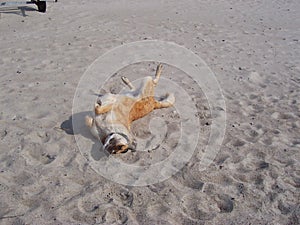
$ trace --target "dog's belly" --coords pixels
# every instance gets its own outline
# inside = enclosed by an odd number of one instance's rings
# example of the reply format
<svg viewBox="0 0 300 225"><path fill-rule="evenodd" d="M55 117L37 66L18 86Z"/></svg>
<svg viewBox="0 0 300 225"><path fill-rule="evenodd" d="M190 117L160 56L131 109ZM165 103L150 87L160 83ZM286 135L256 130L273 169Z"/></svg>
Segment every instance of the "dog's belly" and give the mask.
<svg viewBox="0 0 300 225"><path fill-rule="evenodd" d="M134 103L129 113L129 118L130 122L136 120L145 116L154 110L155 106L155 100L153 96L149 96L140 99Z"/></svg>
<svg viewBox="0 0 300 225"><path fill-rule="evenodd" d="M149 97L140 98L136 99L135 98L125 97L119 100L112 109L112 114L110 114L109 118L110 122L114 121L120 123L124 125L129 129L130 129L130 125L132 121L136 120L145 116L155 109L155 100L153 96L149 96Z"/></svg>

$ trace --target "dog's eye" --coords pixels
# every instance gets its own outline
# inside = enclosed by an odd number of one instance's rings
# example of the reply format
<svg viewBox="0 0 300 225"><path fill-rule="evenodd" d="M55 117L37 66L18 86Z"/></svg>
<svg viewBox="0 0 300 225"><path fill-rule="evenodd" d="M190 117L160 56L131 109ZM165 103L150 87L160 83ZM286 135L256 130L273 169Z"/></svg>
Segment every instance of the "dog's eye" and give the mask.
<svg viewBox="0 0 300 225"><path fill-rule="evenodd" d="M122 150L123 145L122 147L122 145L118 145L117 148L117 150Z"/></svg>

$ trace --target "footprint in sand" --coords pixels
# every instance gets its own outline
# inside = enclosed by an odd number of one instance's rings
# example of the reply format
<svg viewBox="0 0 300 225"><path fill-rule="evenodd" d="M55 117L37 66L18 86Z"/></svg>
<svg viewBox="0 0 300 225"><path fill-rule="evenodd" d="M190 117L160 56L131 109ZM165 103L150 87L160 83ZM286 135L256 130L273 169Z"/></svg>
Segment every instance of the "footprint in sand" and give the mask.
<svg viewBox="0 0 300 225"><path fill-rule="evenodd" d="M23 152L24 157L29 161L37 161L41 163L42 164L49 164L53 162L56 159L57 155L55 154L51 154L43 151L43 149L44 149L42 145L38 143L29 143L25 145Z"/></svg>
<svg viewBox="0 0 300 225"><path fill-rule="evenodd" d="M265 84L266 82L262 75L261 75L257 72L251 72L249 75L248 80L253 84L258 85L263 88L267 87L266 86Z"/></svg>
<svg viewBox="0 0 300 225"><path fill-rule="evenodd" d="M208 220L212 220L216 215L216 214L212 212L212 209L204 208L203 205L199 204L195 204L195 199L197 199L199 203L202 202L211 201L208 199L199 197L194 195L186 194L182 199L183 212L189 217L194 220L201 220L203 221Z"/></svg>
<svg viewBox="0 0 300 225"><path fill-rule="evenodd" d="M218 196L216 201L217 201L218 208L219 208L221 213L229 213L233 211L234 207L233 199L229 196L225 194Z"/></svg>

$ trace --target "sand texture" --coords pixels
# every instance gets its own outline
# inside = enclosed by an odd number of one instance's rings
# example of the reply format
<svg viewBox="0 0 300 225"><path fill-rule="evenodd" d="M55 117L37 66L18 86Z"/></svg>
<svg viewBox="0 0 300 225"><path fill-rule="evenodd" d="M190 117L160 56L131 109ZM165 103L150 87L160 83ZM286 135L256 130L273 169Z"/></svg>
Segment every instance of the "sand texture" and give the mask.
<svg viewBox="0 0 300 225"><path fill-rule="evenodd" d="M161 1L115 0L81 0L63 1L53 4L49 3L46 14L37 12L34 6L14 7L0 10L0 216L0 224L300 224L300 38L300 0L211 0ZM186 165L172 177L162 182L141 187L119 184L105 178L95 171L77 146L75 139L76 134L92 144L95 140L85 130L77 134L72 129L72 118L83 114L72 115L73 100L78 83L85 72L98 57L117 46L141 40L159 40L173 42L192 51L203 59L214 73L222 90L226 106L226 131L221 148L213 162L206 170L200 171L199 166L214 117L211 113L205 94L188 74L166 64L161 77L171 80L186 91L197 111L194 116L199 122L200 135L197 146L192 157ZM144 152L131 152L115 157L133 165L149 165L167 158L176 146L179 138L182 115L178 115L174 107L156 111L133 124L133 132L139 139ZM157 62L144 62L126 67L114 74L100 91L118 93L123 86L119 76L127 76L133 80L145 75L154 75ZM97 149L88 149L95 163L106 158ZM162 81L157 87L158 96L166 93L168 86ZM175 92L177 106L186 104L185 99ZM155 135L155 128L161 125L160 130L165 132L165 136ZM87 89L87 93L94 94L98 91ZM100 78L99 88L104 82ZM91 111L92 103L86 111Z"/></svg>

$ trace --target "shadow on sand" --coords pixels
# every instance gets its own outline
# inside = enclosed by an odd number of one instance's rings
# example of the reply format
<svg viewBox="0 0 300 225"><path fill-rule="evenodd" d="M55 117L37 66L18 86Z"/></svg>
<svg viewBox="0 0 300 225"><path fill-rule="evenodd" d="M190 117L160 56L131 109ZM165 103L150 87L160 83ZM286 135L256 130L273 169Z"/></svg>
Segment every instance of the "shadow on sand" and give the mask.
<svg viewBox="0 0 300 225"><path fill-rule="evenodd" d="M60 128L65 131L68 135L80 135L84 137L93 141L93 145L90 154L93 160L98 161L102 159L106 159L109 155L109 153L105 151L103 151L103 146L101 142L94 137L92 135L87 127L86 128L85 122L85 118L87 115L91 115L91 111L86 111L74 114L71 116L66 120L61 123Z"/></svg>
<svg viewBox="0 0 300 225"><path fill-rule="evenodd" d="M18 15L24 17L29 16L25 13L28 12L37 11L38 13L38 10L32 7L24 6L20 6L18 7L6 7L0 8L0 16L3 12L3 14L13 14Z"/></svg>

